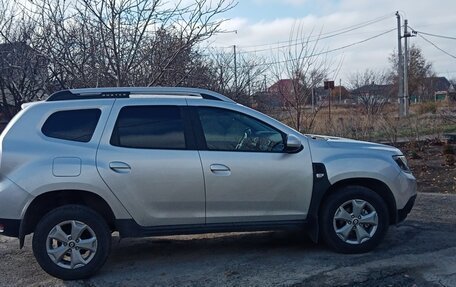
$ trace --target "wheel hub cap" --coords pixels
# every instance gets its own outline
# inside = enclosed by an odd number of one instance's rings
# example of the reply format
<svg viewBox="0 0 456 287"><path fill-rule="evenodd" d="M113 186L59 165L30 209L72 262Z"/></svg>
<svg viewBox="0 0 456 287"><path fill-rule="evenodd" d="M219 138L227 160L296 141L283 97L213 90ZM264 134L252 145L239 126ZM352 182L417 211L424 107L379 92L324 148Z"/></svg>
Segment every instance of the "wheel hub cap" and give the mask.
<svg viewBox="0 0 456 287"><path fill-rule="evenodd" d="M367 201L360 199L355 199L344 202L339 208L336 211L333 218L333 228L338 237L346 243L351 244L360 244L365 242L372 238L377 231L378 223L378 215L374 207Z"/></svg>
<svg viewBox="0 0 456 287"><path fill-rule="evenodd" d="M66 269L74 269L82 267L88 264L94 257L97 251L97 238L94 231L89 226L82 222L73 220L62 222L53 227L47 236L46 245L47 254L54 263L59 266Z"/></svg>

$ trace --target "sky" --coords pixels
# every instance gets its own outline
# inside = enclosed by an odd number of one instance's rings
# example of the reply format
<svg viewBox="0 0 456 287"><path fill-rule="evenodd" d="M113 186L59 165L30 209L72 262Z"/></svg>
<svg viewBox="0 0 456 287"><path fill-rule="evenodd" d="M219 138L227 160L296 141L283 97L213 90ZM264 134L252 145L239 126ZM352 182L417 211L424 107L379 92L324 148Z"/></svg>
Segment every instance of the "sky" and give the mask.
<svg viewBox="0 0 456 287"><path fill-rule="evenodd" d="M456 37L456 0L377 0L239 0L237 6L223 15L226 19L221 28L226 32L211 38L209 46L216 51L232 51L232 46L237 45L237 51L243 55L264 57L266 62L286 51L288 48L277 48L289 44L292 28L300 26L302 31L298 38L306 38L310 33L316 37L321 32L320 38L330 37L318 41L319 50L330 51L365 40L385 32L386 34L361 43L326 54L329 62L335 67L341 64L339 72L334 68L328 77L347 85L352 74L369 69L376 71L386 71L392 67L387 58L398 48L396 10L400 13L402 21L408 19L409 26L418 31L452 37ZM451 79L456 77L456 39L447 39L421 34L421 35L452 56L445 54L419 36L408 38L410 42L421 48L426 59L432 63L436 74ZM358 28L346 33L346 27ZM345 32L335 36L339 32Z"/></svg>

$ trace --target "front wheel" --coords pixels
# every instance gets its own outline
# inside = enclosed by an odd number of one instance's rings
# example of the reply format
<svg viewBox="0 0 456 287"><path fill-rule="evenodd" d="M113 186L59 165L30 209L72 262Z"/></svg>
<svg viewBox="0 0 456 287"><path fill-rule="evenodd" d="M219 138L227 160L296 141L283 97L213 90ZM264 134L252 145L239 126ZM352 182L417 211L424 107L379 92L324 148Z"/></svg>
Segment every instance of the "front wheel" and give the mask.
<svg viewBox="0 0 456 287"><path fill-rule="evenodd" d="M104 219L96 212L84 206L76 205L67 205L58 208L46 214L38 224L33 237L33 251L36 259L43 270L55 277L65 280L72 280L81 279L89 277L95 273L102 267L106 260L110 250L111 242L111 233Z"/></svg>
<svg viewBox="0 0 456 287"><path fill-rule="evenodd" d="M347 186L335 192L327 198L322 207L320 219L320 227L324 241L332 248L338 252L345 253L361 253L370 251L376 247L383 239L388 229L389 223L388 209L383 199L376 193L370 189L360 186Z"/></svg>

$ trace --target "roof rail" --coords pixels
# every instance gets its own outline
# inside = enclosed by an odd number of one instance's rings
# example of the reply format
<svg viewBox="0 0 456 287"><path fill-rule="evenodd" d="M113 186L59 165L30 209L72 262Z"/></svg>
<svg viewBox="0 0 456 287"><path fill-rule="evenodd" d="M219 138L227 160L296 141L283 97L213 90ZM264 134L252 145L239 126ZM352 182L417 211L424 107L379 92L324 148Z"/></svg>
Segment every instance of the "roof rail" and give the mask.
<svg viewBox="0 0 456 287"><path fill-rule="evenodd" d="M218 93L209 90L196 88L176 87L112 87L108 88L93 88L73 89L58 91L49 96L46 101L60 101L71 100L94 99L117 98L128 98L132 95L139 95L182 96L191 96L200 97L204 99L221 101L234 103L234 101Z"/></svg>

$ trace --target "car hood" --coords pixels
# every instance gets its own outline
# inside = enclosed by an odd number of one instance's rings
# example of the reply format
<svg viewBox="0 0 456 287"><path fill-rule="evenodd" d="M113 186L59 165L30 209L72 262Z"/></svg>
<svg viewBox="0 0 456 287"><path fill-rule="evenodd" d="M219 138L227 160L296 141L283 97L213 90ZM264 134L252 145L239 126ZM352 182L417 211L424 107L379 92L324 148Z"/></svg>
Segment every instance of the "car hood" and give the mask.
<svg viewBox="0 0 456 287"><path fill-rule="evenodd" d="M400 150L392 146L376 143L356 140L338 137L320 135L306 134L309 140L309 144L312 150L312 151L321 150L325 150L325 153L339 153L343 152L350 153L370 153L375 152L386 153L392 155L401 155L402 153Z"/></svg>

